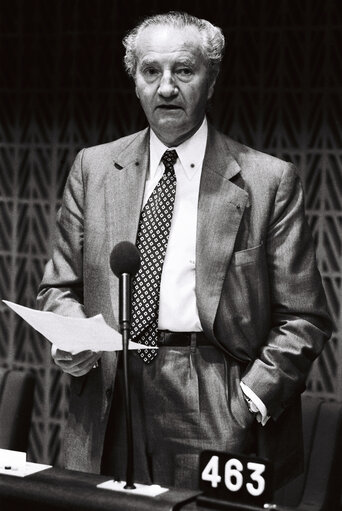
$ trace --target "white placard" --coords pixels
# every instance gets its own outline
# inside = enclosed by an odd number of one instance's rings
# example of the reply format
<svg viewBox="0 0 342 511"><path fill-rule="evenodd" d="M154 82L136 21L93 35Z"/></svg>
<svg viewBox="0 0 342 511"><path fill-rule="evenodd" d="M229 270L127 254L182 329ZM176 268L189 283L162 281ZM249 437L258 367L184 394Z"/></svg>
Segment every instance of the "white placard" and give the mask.
<svg viewBox="0 0 342 511"><path fill-rule="evenodd" d="M26 462L26 452L4 449L0 449L0 470L17 470L21 469L25 466Z"/></svg>

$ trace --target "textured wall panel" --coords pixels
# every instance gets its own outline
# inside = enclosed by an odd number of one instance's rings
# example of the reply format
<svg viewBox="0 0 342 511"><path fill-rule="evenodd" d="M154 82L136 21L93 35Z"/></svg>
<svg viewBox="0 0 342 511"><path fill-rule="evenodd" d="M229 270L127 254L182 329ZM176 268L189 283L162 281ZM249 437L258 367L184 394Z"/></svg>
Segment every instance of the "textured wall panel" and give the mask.
<svg viewBox="0 0 342 511"><path fill-rule="evenodd" d="M84 146L106 142L144 127L145 122L131 83L123 71L121 37L144 14L172 8L184 9L222 26L227 36L228 49L209 113L210 117L220 129L243 142L291 161L299 168L306 194L307 214L317 248L317 256L334 321L333 338L313 368L308 384L309 392L342 399L341 303L342 252L342 131L341 127L342 111L342 17L339 1L304 0L300 2L252 0L143 2L79 0L3 0L0 4L0 261L0 296L33 307L37 288L50 252L57 208L60 202L66 177L77 151ZM42 338L0 304L0 364L8 367L33 368L37 377L33 422L30 438L30 459L53 463L59 460L60 443L68 404L68 378L51 364L48 346Z"/></svg>

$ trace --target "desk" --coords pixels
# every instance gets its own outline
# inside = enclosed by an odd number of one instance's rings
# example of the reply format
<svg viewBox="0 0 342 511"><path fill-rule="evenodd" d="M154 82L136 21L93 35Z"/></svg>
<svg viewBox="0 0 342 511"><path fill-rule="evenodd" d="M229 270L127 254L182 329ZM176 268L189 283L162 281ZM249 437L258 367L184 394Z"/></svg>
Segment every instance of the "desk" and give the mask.
<svg viewBox="0 0 342 511"><path fill-rule="evenodd" d="M96 485L110 479L108 476L104 476L55 468L50 468L35 474L22 478L5 475L0 475L0 511L56 511L60 510L89 511L123 511L127 510L138 511L170 511L181 508L180 503L186 503L195 499L200 492L189 490L173 489L155 498L151 498L130 493L115 492L96 488Z"/></svg>

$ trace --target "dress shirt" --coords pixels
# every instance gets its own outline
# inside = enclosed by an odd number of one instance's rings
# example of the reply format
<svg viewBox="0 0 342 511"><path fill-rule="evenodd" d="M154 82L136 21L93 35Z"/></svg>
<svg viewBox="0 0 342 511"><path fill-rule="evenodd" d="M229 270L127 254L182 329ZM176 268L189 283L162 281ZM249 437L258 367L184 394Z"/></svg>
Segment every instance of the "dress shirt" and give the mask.
<svg viewBox="0 0 342 511"><path fill-rule="evenodd" d="M145 204L164 172L164 166L161 159L165 151L175 149L179 155L174 167L177 183L173 214L167 249L161 277L158 327L162 330L179 331L202 331L197 306L195 290L196 242L197 213L200 181L203 162L207 140L208 128L206 118L192 137L176 147L166 147L151 130L150 137L150 168L145 186L144 199Z"/></svg>

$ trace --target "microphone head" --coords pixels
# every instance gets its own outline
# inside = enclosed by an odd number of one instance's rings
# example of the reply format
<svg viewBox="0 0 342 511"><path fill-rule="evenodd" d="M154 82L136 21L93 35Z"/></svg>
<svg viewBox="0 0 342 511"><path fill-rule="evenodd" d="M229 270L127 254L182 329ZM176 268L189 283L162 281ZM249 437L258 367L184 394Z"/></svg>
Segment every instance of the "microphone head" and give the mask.
<svg viewBox="0 0 342 511"><path fill-rule="evenodd" d="M140 254L138 250L135 245L130 242L126 241L122 241L117 244L112 250L110 257L110 266L114 274L119 278L123 273L127 273L133 276L137 273L140 267Z"/></svg>

